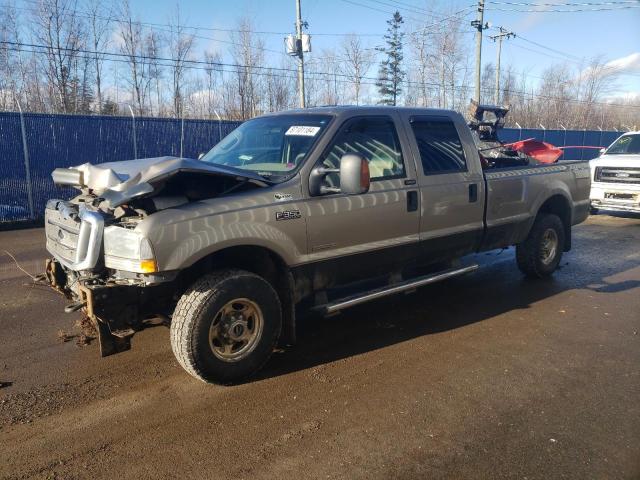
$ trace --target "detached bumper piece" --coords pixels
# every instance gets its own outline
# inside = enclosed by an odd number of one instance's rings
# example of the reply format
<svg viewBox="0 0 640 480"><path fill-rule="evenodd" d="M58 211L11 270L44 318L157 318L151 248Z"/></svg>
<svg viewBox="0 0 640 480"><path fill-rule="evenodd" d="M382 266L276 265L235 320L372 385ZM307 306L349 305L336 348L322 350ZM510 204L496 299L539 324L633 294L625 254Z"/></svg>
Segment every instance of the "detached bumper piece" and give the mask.
<svg viewBox="0 0 640 480"><path fill-rule="evenodd" d="M136 331L134 327L139 325L139 291L138 287L113 285L106 286L102 285L79 285L80 300L85 306L86 314L94 324L98 332L101 356L103 357L129 350L131 346L131 338Z"/></svg>

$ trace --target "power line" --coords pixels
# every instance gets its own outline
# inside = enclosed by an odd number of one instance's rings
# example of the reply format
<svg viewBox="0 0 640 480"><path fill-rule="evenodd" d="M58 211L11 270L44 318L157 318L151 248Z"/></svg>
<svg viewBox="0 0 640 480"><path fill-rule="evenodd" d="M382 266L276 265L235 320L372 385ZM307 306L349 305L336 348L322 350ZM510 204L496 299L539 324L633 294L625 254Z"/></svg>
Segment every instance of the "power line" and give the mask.
<svg viewBox="0 0 640 480"><path fill-rule="evenodd" d="M588 12L611 11L618 11L639 8L640 4L630 5L610 6L591 8L578 8L572 9L562 8L564 9L541 7L543 8L527 8L523 9L517 8L499 8L491 7L491 11L515 12L520 13L569 13ZM496 5L511 5L507 2L487 2ZM516 4L515 6L520 6Z"/></svg>
<svg viewBox="0 0 640 480"><path fill-rule="evenodd" d="M615 1L593 2L580 2L558 3L548 3L526 2L493 1L488 1L487 3L499 5L528 6L535 7L550 7L573 6L577 7L584 6L601 6L622 5L637 4L638 0L619 0Z"/></svg>
<svg viewBox="0 0 640 480"><path fill-rule="evenodd" d="M221 71L225 73L247 73L240 70L247 68L262 70L250 72L252 75L281 78L295 79L295 69L265 67L236 64L219 63L191 60L189 65L183 65L183 68L201 70L209 70L212 65L221 67ZM104 58L105 61L123 63L130 63L129 59L121 57L129 57L170 63L160 63L156 65L163 67L175 67L175 60L160 57L144 56L133 56L112 52L102 52L82 51L74 50L82 54L76 56L81 59L93 60L95 57L88 55L93 54L111 55L117 58ZM570 99L509 89L507 89L508 93L513 96L537 98L565 101L569 103L598 105L614 107L621 107L640 108L640 105L630 104L621 104L602 102L592 102L574 99ZM14 51L39 54L49 54L41 48L51 49L51 47L1 41L0 45L12 45L14 47L0 46L0 49ZM353 84L352 76L331 72L323 72L307 71L306 73L313 76L333 77L332 82L344 84ZM430 82L421 82L405 80L404 84L421 86L440 87L440 83ZM361 79L361 84L375 86L377 78L364 76ZM453 85L449 88L460 91L470 91L473 86L465 85ZM339 80L335 77L348 77L349 80ZM491 93L491 89L481 89L481 91ZM55 47L54 50L73 50ZM276 73L274 72L287 72L292 74ZM20 48L25 46L29 47L31 45L30 49ZM225 67L236 70L224 70ZM39 50L32 49L39 48Z"/></svg>
<svg viewBox="0 0 640 480"><path fill-rule="evenodd" d="M356 1L352 0L340 0L345 3L346 3L371 10L391 15L395 13L394 11L385 10L377 7L366 4L360 3ZM469 6L460 11L455 14L448 17L444 17L441 21L445 19L451 18L459 13L468 10L470 11L466 14L461 17L464 18L470 13L473 6ZM403 15L403 19L404 18L411 20L415 22L422 23L423 21L422 19L418 19L414 17L406 15ZM402 9L396 8L397 11ZM437 16L433 15L434 19ZM420 13L422 15L424 14Z"/></svg>
<svg viewBox="0 0 640 480"><path fill-rule="evenodd" d="M568 62L582 68L589 68L588 63L584 59L580 60L574 60L570 58L554 56L547 53L524 46L516 43L512 43L511 45L517 48L525 50L543 56L547 58L552 58L559 61L564 62ZM608 71L612 73L616 73L616 67L603 65L603 70ZM621 75L631 76L636 77L640 77L640 74L635 73L631 72L620 72ZM523 37L517 36L514 40L523 40ZM549 49L549 47L545 47L540 45L541 48Z"/></svg>
<svg viewBox="0 0 640 480"><path fill-rule="evenodd" d="M237 29L210 27L179 24L174 25L165 23L151 22L134 20L133 22L154 29L159 29L162 31L169 31L163 28L184 29L194 31L205 31L229 33L251 33L261 35L286 36L291 32L279 31L271 31L247 29ZM121 23L123 19L113 16L96 15L85 10L71 9L61 14L65 16L77 16L83 18L95 18L115 23ZM329 32L314 32L313 36L348 36L355 35L361 37L382 37L384 33ZM15 6L10 4L4 4L3 7L7 8L11 7L17 10L34 13L33 7L29 8ZM191 35L196 38L200 38L225 43L221 40L195 35ZM431 13L424 13L434 18L438 18L438 15ZM24 2L30 2L36 4L36 0L21 0ZM442 20L447 19L452 17L443 17ZM466 8L460 12L468 9Z"/></svg>
<svg viewBox="0 0 640 480"><path fill-rule="evenodd" d="M165 24L146 22L136 20L132 20L132 23L147 27L151 29L167 33L175 33L178 28L187 28L186 26ZM190 37L226 44L237 46L242 46L241 44L228 40L223 40L198 34L189 34ZM92 14L88 12L79 10L70 10L67 12L61 12L61 15L68 16L77 16L81 18L93 18ZM278 54L286 57L288 55L280 50L275 50L263 47L252 46L252 49ZM108 21L115 23L122 23L122 19L111 16L96 15L95 18ZM35 12L28 8L16 7L12 7L17 9L26 11L33 14ZM227 30L232 33L242 33L244 30L232 30ZM8 7L5 3L4 8ZM22 0L26 2L31 0Z"/></svg>

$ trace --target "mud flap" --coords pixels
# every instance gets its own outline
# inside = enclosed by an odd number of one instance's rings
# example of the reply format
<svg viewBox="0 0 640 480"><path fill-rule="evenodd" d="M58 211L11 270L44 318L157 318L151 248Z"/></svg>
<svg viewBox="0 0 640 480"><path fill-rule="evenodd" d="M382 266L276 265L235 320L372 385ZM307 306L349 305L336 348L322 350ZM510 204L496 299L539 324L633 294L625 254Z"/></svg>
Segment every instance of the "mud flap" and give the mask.
<svg viewBox="0 0 640 480"><path fill-rule="evenodd" d="M112 334L108 326L104 323L100 321L95 321L96 326L98 333L101 357L104 357L130 350L131 346L131 336L119 337Z"/></svg>

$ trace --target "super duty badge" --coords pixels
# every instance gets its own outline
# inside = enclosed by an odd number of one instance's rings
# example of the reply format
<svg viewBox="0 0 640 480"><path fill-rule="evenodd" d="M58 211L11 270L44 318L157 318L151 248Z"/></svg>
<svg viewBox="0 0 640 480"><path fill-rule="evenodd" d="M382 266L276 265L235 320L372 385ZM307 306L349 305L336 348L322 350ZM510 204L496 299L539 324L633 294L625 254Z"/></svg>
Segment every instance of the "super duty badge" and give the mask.
<svg viewBox="0 0 640 480"><path fill-rule="evenodd" d="M301 218L301 214L299 210L292 210L288 211L276 212L276 219L277 221L284 220L289 220Z"/></svg>

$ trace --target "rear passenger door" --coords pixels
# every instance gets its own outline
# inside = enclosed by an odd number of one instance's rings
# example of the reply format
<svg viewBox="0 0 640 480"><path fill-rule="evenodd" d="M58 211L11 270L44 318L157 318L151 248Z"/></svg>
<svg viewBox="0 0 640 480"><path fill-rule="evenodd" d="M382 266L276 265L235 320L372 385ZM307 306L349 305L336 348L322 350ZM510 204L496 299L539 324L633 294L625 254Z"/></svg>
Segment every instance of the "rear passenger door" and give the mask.
<svg viewBox="0 0 640 480"><path fill-rule="evenodd" d="M459 126L451 118L444 116L412 116L409 123L410 129L408 134L416 160L420 198L421 212L419 235L422 253L435 261L468 253L478 247L483 233L484 197L484 183L481 169L476 152L470 150L470 144L474 148L472 137L468 131L459 131L464 125ZM462 134L466 136L466 143L461 141Z"/></svg>

